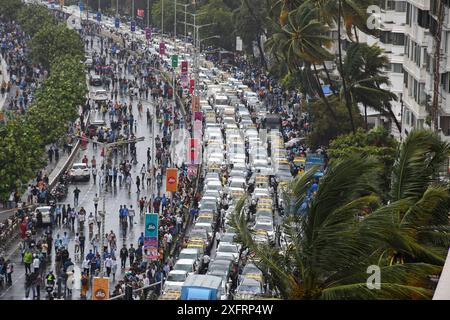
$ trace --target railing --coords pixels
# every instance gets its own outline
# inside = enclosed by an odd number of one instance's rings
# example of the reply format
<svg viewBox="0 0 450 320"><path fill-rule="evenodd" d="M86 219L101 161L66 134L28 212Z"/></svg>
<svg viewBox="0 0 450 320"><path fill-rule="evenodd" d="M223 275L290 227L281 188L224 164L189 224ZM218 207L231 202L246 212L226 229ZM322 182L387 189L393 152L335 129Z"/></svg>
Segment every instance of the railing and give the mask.
<svg viewBox="0 0 450 320"><path fill-rule="evenodd" d="M144 290L157 285L162 284L162 281L160 281L151 284L147 286L142 287L137 289L133 289L133 294ZM107 300L117 300L121 298L125 297L125 294L121 294L113 297Z"/></svg>

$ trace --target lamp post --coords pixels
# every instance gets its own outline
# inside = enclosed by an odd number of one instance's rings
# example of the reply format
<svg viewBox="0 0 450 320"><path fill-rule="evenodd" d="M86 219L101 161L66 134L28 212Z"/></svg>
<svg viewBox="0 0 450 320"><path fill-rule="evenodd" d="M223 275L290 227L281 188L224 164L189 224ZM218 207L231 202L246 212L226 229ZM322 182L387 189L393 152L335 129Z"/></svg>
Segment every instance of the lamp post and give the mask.
<svg viewBox="0 0 450 320"><path fill-rule="evenodd" d="M147 27L149 27L150 13L150 3L149 5L150 0L147 0L147 14L146 12L147 18Z"/></svg>
<svg viewBox="0 0 450 320"><path fill-rule="evenodd" d="M199 40L199 51L201 54L201 42L206 41L204 40L215 39L219 39L222 37L219 35L215 35L213 36L212 36L202 39Z"/></svg>
<svg viewBox="0 0 450 320"><path fill-rule="evenodd" d="M164 0L161 0L161 12L162 16L161 21L161 37L163 37L164 29Z"/></svg>
<svg viewBox="0 0 450 320"><path fill-rule="evenodd" d="M176 3L176 5L185 7L184 8L184 17L185 15L184 24L184 33L185 47L185 51L187 51L187 19L187 7L191 5L189 4L180 4Z"/></svg>

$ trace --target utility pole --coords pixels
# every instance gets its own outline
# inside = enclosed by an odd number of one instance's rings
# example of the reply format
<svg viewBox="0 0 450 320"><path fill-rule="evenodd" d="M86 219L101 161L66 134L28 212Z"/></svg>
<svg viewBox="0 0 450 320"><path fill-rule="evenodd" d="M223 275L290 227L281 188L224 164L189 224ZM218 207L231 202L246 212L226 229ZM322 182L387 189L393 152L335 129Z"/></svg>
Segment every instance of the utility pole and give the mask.
<svg viewBox="0 0 450 320"><path fill-rule="evenodd" d="M164 0L161 0L161 12L162 16L161 23L161 38L163 38L164 28Z"/></svg>
<svg viewBox="0 0 450 320"><path fill-rule="evenodd" d="M116 0L116 16L119 17L119 0Z"/></svg>
<svg viewBox="0 0 450 320"><path fill-rule="evenodd" d="M192 4L180 4L176 3L176 5L185 7L184 8L184 31L185 49L185 53L187 50L187 7L191 5ZM176 22L176 19L175 20Z"/></svg>
<svg viewBox="0 0 450 320"><path fill-rule="evenodd" d="M177 19L177 0L174 0L174 44L175 46L176 35Z"/></svg>
<svg viewBox="0 0 450 320"><path fill-rule="evenodd" d="M147 0L147 15L146 13L147 17L147 27L149 27L150 23L149 24L150 16L150 0Z"/></svg>

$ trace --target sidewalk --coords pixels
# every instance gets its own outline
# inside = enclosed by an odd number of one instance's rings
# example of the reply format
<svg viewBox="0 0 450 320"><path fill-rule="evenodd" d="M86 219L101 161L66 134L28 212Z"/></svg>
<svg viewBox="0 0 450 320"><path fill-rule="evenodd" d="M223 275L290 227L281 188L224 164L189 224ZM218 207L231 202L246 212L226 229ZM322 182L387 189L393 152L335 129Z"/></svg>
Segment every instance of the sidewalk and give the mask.
<svg viewBox="0 0 450 320"><path fill-rule="evenodd" d="M50 181L51 181L56 177L58 173L63 167L69 157L70 156L66 154L68 153L65 153L61 154L59 159L57 163L54 159L52 163L47 163L47 165L43 170L43 174L48 174L49 180ZM0 221L2 221L7 218L13 214L14 214L17 209L16 208L10 209L1 208L0 211ZM26 203L26 194L23 194L21 200ZM35 179L34 179L29 182L29 184L33 184L35 183Z"/></svg>

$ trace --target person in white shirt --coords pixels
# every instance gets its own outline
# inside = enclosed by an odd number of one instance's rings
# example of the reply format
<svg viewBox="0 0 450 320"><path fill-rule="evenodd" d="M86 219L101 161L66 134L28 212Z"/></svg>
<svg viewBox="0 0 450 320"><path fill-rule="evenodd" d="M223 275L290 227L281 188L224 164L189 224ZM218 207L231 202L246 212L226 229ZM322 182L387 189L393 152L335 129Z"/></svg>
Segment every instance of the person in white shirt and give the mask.
<svg viewBox="0 0 450 320"><path fill-rule="evenodd" d="M115 275L117 271L118 266L117 261L114 255L112 258L112 268L111 272L112 272L113 281L115 281Z"/></svg>
<svg viewBox="0 0 450 320"><path fill-rule="evenodd" d="M82 263L82 266L81 266L83 270L84 273L89 274L90 267L89 264L90 263L89 260L88 261L85 257Z"/></svg>
<svg viewBox="0 0 450 320"><path fill-rule="evenodd" d="M98 211L98 207L99 199L98 194L96 193L94 198L93 199L95 209L95 213L96 215Z"/></svg>
<svg viewBox="0 0 450 320"><path fill-rule="evenodd" d="M131 204L129 210L128 208L128 213L130 228L133 224L133 219L135 215L135 210L134 210L132 205Z"/></svg>
<svg viewBox="0 0 450 320"><path fill-rule="evenodd" d="M33 261L33 268L35 273L37 273L39 271L40 265L40 261L37 255L35 253Z"/></svg>
<svg viewBox="0 0 450 320"><path fill-rule="evenodd" d="M79 255L80 247L80 238L78 233L76 233L74 240L74 248L75 258L76 260Z"/></svg>
<svg viewBox="0 0 450 320"><path fill-rule="evenodd" d="M113 262L110 256L108 255L106 259L105 260L104 265L107 273L107 277L111 277L110 276L112 269Z"/></svg>

